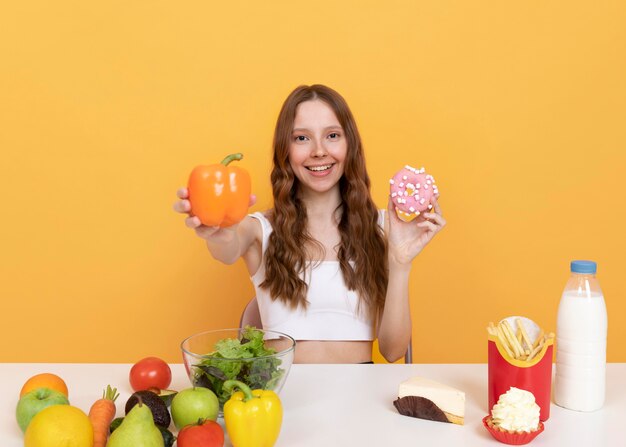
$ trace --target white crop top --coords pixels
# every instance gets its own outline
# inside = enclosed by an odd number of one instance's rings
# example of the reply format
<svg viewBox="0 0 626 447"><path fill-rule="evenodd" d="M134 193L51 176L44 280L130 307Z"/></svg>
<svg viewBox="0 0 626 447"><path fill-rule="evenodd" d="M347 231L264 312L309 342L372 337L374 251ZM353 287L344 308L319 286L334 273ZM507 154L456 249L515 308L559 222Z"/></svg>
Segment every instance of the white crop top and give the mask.
<svg viewBox="0 0 626 447"><path fill-rule="evenodd" d="M265 279L264 255L267 248L270 234L273 230L269 221L261 212L249 215L260 221L262 228L262 248L263 256L260 267L251 279L255 288L263 328L285 333L297 340L335 340L350 341L365 340L370 341L375 339L373 325L366 315L365 306L361 306L361 312L357 312L358 294L346 287L340 267L339 261L323 261L317 263L307 271L308 289L307 297L308 305L306 309L299 307L295 310L281 301L272 299L268 290L259 286ZM382 209L379 213L379 225L384 221L384 212Z"/></svg>

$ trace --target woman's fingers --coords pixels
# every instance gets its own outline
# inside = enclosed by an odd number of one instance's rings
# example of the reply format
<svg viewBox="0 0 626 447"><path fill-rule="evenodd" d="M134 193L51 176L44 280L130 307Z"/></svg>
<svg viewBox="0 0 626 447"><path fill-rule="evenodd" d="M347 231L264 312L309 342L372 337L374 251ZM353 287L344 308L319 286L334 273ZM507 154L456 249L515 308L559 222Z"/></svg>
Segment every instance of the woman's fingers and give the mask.
<svg viewBox="0 0 626 447"><path fill-rule="evenodd" d="M257 198L256 195L252 194L251 193L249 203L249 207L251 207L257 202Z"/></svg>
<svg viewBox="0 0 626 447"><path fill-rule="evenodd" d="M396 208L394 203L391 197L390 196L388 203L388 207L387 209L389 217L387 218L391 221L392 220L395 222L403 222L398 216L396 212Z"/></svg>
<svg viewBox="0 0 626 447"><path fill-rule="evenodd" d="M207 226L202 224L200 220L197 216L191 216L185 219L186 226L190 228L195 230L196 234L200 237L204 239L208 239L215 233L220 230L220 226Z"/></svg>
<svg viewBox="0 0 626 447"><path fill-rule="evenodd" d="M430 230L430 231L434 233L440 230L441 227L432 222L428 220L424 220L424 221L418 223L415 225L421 228L426 228Z"/></svg>
<svg viewBox="0 0 626 447"><path fill-rule="evenodd" d="M182 187L177 190L177 197L182 200L174 202L173 208L176 212L183 213L188 213L191 209L191 205L188 199L188 190L186 187Z"/></svg>
<svg viewBox="0 0 626 447"><path fill-rule="evenodd" d="M442 215L441 208L439 204L438 203L436 196L433 196L431 199L431 204L433 205L435 213Z"/></svg>
<svg viewBox="0 0 626 447"><path fill-rule="evenodd" d="M185 223L187 227L194 229L199 227L201 224L200 219L196 216L190 216L185 219Z"/></svg>
<svg viewBox="0 0 626 447"><path fill-rule="evenodd" d="M433 222L442 227L446 225L446 221L440 214L434 213L423 213L422 216L429 221Z"/></svg>
<svg viewBox="0 0 626 447"><path fill-rule="evenodd" d="M189 201L187 200L181 200L174 203L173 208L176 211L180 213L187 213L191 210L191 206Z"/></svg>
<svg viewBox="0 0 626 447"><path fill-rule="evenodd" d="M437 200L436 196L431 197L431 203L433 206L433 212L422 213L422 217L432 222L434 222L441 227L445 226L447 222L442 215L441 208Z"/></svg>
<svg viewBox="0 0 626 447"><path fill-rule="evenodd" d="M186 187L182 187L177 190L177 197L181 199L186 199L189 197L188 190Z"/></svg>

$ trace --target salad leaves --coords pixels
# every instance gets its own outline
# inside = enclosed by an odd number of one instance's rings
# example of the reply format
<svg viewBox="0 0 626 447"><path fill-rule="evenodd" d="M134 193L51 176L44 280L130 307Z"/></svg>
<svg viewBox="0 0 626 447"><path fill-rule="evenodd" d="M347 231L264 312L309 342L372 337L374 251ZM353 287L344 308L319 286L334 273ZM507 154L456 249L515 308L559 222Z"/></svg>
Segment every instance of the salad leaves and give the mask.
<svg viewBox="0 0 626 447"><path fill-rule="evenodd" d="M281 359L272 356L277 350L265 346L263 331L247 325L242 332L239 338L228 338L220 340L215 344L215 350L199 363L193 366L194 372L194 385L209 388L217 395L221 406L230 398L230 394L223 389L224 380L238 380L246 384L252 389L264 389L273 390L285 373L284 369L278 367L282 364Z"/></svg>

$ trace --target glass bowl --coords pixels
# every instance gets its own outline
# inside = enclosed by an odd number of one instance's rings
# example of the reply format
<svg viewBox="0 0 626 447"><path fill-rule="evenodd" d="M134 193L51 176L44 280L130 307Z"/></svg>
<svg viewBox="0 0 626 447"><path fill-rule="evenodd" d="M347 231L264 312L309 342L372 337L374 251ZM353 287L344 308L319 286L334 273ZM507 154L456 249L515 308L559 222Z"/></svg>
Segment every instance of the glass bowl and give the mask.
<svg viewBox="0 0 626 447"><path fill-rule="evenodd" d="M220 415L226 401L230 398L230 394L223 390L223 384L225 380L233 379L241 381L252 389L262 389L280 392L286 380L293 361L296 341L291 337L279 332L246 327L229 329L211 330L195 334L182 341L181 347L185 369L192 385L211 389L217 395L220 405Z"/></svg>

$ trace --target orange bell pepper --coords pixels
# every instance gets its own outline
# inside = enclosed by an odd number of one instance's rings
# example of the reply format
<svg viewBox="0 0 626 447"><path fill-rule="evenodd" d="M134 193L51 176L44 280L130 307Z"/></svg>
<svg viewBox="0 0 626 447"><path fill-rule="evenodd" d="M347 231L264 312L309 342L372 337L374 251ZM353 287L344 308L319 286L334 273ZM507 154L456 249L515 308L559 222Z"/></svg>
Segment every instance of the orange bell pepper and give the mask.
<svg viewBox="0 0 626 447"><path fill-rule="evenodd" d="M198 166L191 172L188 183L189 198L191 205L191 214L198 217L203 224L209 226L229 227L241 221L246 215L248 211L251 191L251 182L249 173L245 170L236 166L228 167L229 163L234 160L241 160L244 156L240 153L228 155L220 164Z"/></svg>

